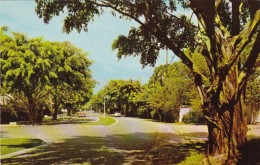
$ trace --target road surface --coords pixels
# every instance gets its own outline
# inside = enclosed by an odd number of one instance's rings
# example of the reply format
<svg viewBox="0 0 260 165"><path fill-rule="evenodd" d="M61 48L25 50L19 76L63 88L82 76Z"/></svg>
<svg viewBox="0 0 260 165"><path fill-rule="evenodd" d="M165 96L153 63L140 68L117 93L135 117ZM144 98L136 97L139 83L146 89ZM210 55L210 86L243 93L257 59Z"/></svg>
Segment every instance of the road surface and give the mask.
<svg viewBox="0 0 260 165"><path fill-rule="evenodd" d="M185 126L169 124L134 118L119 117L117 123L111 126L88 126L84 124L62 124L52 125L20 126L1 126L1 137L20 138L32 138L44 140L45 145L33 149L1 160L1 164L38 164L36 165L45 164L114 164L158 164L154 162L162 161L161 154L165 152L169 149L169 145L165 147L165 144L182 144L193 140L200 141L206 141L206 126ZM180 148L176 148L178 159L183 158L182 154L178 156ZM160 146L164 146L164 151L161 151Z"/></svg>

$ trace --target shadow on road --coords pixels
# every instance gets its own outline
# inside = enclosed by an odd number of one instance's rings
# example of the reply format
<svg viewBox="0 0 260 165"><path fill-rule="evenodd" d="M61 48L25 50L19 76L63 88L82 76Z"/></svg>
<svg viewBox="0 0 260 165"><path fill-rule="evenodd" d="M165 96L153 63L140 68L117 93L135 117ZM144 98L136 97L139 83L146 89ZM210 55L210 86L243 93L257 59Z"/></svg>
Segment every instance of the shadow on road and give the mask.
<svg viewBox="0 0 260 165"><path fill-rule="evenodd" d="M242 150L242 155L243 155L242 159L238 162L238 165L259 165L260 163L260 138L252 138L254 139L249 139L245 146Z"/></svg>
<svg viewBox="0 0 260 165"><path fill-rule="evenodd" d="M109 135L105 137L87 136L81 136L68 139L60 143L53 143L40 147L35 150L9 158L2 160L1 164L13 164L28 165L35 164L39 165L44 164L81 164L85 163L94 164L106 164L110 165L131 164L176 164L184 160L190 153L190 151L195 151L199 153L205 153L205 141L197 141L189 137L198 138L205 135L202 133L190 134L182 135L178 135L162 133L133 133L131 134L123 134ZM240 162L240 164L258 164L260 153L259 149L260 139L252 139L247 144L244 157ZM164 141L169 139L173 140L176 139L176 143L168 143ZM185 142L178 142L182 138L186 138Z"/></svg>
<svg viewBox="0 0 260 165"><path fill-rule="evenodd" d="M67 139L63 142L59 143L53 143L49 145L41 147L37 149L24 154L2 160L1 164L19 164L23 165L28 164L75 164L77 163L82 164L87 162L91 164L121 164L125 163L134 164L175 164L183 160L187 155L189 150L194 149L204 152L204 143L199 142L190 144L171 144L163 145L158 137L159 136L165 136L163 137L173 136L172 134L152 133L135 133L131 134L120 134L103 137L96 137L88 136L76 137L71 139Z"/></svg>

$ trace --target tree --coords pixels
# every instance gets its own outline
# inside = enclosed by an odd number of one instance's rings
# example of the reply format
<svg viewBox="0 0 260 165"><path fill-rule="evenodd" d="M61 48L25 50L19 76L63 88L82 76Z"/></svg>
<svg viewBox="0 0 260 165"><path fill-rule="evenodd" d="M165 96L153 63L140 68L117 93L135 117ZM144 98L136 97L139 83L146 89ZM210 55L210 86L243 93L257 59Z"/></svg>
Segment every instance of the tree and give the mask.
<svg viewBox="0 0 260 165"><path fill-rule="evenodd" d="M150 94L150 90L151 90L148 85L149 84L145 84L140 87L140 91L138 92L133 93L132 95L132 99L131 99L135 105L137 112L137 116L144 118L151 118L151 110L152 112L151 108L148 103L148 99Z"/></svg>
<svg viewBox="0 0 260 165"><path fill-rule="evenodd" d="M186 66L180 62L176 62L169 65L162 65L156 68L148 84L149 88L151 89L148 98L148 103L153 110L157 111L157 113L160 117L160 120L175 121L178 119L180 106L185 105L190 106L191 101L190 94L195 87L193 84L193 79L191 73Z"/></svg>
<svg viewBox="0 0 260 165"><path fill-rule="evenodd" d="M114 112L119 111L127 116L137 116L136 106L137 106L134 101L134 99L135 95L139 92L141 87L141 83L139 81L127 80L110 80L107 85L94 96L91 102L93 104L102 108L105 96L109 96L109 99L106 100L106 105L107 109L110 109L110 113Z"/></svg>
<svg viewBox="0 0 260 165"><path fill-rule="evenodd" d="M53 119L56 120L57 118L58 110L62 103L64 108L68 108L68 110L75 109L79 106L89 101L89 100L92 95L94 85L94 81L91 76L91 72L89 68L91 64L91 61L87 59L87 54L80 49L75 47L71 43L67 42L60 42L62 43L54 42L49 42L49 46L50 46L48 50L50 54L49 58L52 63L49 73L48 78L49 76L49 91L52 96L54 104L54 108Z"/></svg>
<svg viewBox="0 0 260 165"><path fill-rule="evenodd" d="M13 92L21 92L22 96L25 96L26 100L23 100L26 105L29 112L29 119L32 124L36 123L37 109L36 111L37 104L41 97L44 97L44 84L48 81L46 77L48 70L51 66L47 58L46 60L45 54L40 53L44 45L41 38L29 39L23 34L13 33L13 37L7 35L2 31L0 35L1 53L1 60L0 58L1 66L1 85L8 90L8 93Z"/></svg>
<svg viewBox="0 0 260 165"><path fill-rule="evenodd" d="M59 43L44 41L41 38L29 39L23 34L13 33L13 37L8 35L2 30L0 34L1 52L1 86L7 89L9 94L13 94L15 98L19 97L27 107L29 111L29 119L32 124L36 123L36 117L41 115L41 110L44 104L46 107L46 101L51 93L54 100L54 119L57 119L58 110L61 104L65 107L77 107L89 101L93 91L94 84L89 67L92 62L87 59L87 55L80 49L67 42Z"/></svg>
<svg viewBox="0 0 260 165"><path fill-rule="evenodd" d="M220 155L229 163L236 160L239 156L239 150L246 141L247 126L246 122L244 104L244 90L249 77L252 73L252 69L259 55L260 36L259 29L260 18L259 1L255 0L248 1L242 0L233 1L219 0L181 0L179 4L172 0L166 1L162 0L148 1L150 0L136 1L130 1L116 0L112 1L104 0L97 1L93 0L79 1L48 1L36 0L37 4L36 11L39 17L44 19L47 24L53 17L57 15L66 8L67 15L64 21L64 31L69 32L74 28L79 31L83 30L87 31L87 24L93 20L94 16L102 14L107 8L112 10L112 14L117 15L121 18L131 19L137 22L140 26L132 28L127 36L120 35L113 44L113 48L118 50L118 57L127 56L140 56L142 65L154 65L158 56L160 49L166 47L179 57L182 61L192 72L201 100L204 116L206 116L209 134L207 154L213 156ZM196 69L196 64L193 60L194 54L194 50L201 54L207 63L207 67L210 74L208 78ZM186 9L196 16L197 21L193 21L185 15L180 15L178 11L181 7ZM245 60L239 60L244 51L247 51ZM208 80L209 84L205 84L204 79ZM245 49L250 43L252 46Z"/></svg>

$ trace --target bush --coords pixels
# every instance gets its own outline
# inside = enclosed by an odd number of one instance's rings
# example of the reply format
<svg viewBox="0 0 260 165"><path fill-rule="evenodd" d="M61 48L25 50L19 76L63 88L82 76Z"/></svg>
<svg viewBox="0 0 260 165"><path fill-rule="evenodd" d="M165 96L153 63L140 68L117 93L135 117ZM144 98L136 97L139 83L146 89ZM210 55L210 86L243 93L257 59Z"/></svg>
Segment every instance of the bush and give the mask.
<svg viewBox="0 0 260 165"><path fill-rule="evenodd" d="M1 111L1 124L9 124L9 122L15 122L17 117L16 113L12 111L7 110L5 111Z"/></svg>
<svg viewBox="0 0 260 165"><path fill-rule="evenodd" d="M203 112L197 111L191 111L191 112L185 115L184 114L183 121L184 123L188 123L201 124L205 124L206 122L206 121L202 113Z"/></svg>

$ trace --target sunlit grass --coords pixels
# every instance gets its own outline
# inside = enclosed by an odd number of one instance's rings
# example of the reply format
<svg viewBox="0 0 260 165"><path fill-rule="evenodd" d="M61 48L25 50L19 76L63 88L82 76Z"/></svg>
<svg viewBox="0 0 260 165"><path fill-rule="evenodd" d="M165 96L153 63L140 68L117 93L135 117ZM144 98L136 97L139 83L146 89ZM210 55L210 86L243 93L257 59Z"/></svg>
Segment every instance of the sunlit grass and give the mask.
<svg viewBox="0 0 260 165"><path fill-rule="evenodd" d="M97 122L93 122L85 124L85 125L89 125L94 126L92 125L101 126L108 126L113 124L117 122L116 121L114 118L107 116L105 117L99 117L99 120Z"/></svg>
<svg viewBox="0 0 260 165"><path fill-rule="evenodd" d="M42 140L38 139L19 138L1 138L1 155L3 155L14 152L25 149L37 146L43 143Z"/></svg>
<svg viewBox="0 0 260 165"><path fill-rule="evenodd" d="M198 165L203 164L203 160L205 157L206 156L202 153L201 153L194 151L190 151L187 157L185 157L184 161L183 161L177 164L180 165Z"/></svg>

